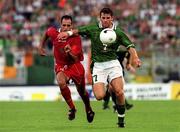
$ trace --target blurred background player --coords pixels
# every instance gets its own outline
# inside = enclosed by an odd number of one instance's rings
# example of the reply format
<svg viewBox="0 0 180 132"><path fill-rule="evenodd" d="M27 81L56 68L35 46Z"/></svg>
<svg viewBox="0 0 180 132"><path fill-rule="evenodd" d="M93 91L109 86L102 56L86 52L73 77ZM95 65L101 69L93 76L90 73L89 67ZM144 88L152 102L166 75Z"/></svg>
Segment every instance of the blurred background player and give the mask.
<svg viewBox="0 0 180 132"><path fill-rule="evenodd" d="M81 41L80 37L78 36L69 37L68 39L63 39L62 41L58 42L57 35L61 32L68 31L72 29L72 17L67 15L61 17L61 28L57 29L53 27L49 27L45 33L39 46L39 51L40 55L45 56L46 56L46 53L44 47L45 43L48 38L50 38L53 44L53 49L55 61L55 71L58 84L60 88L61 93L64 98L70 109L68 115L69 120L73 120L75 117L76 109L71 97L70 89L67 85L69 78L73 80L76 86L77 90L83 101L85 106L87 118L88 122L92 122L95 114L92 110L90 104L88 92L85 89L85 80L84 73L85 73L83 65L79 62L83 60L83 55Z"/></svg>
<svg viewBox="0 0 180 132"><path fill-rule="evenodd" d="M89 38L91 39L91 48L92 62L94 63L93 68L93 91L95 96L97 100L102 100L104 97L106 93L105 88L105 84L107 83L107 79L112 86L112 90L115 92L117 100L116 106L118 114L118 123L117 123L119 127L125 127L124 119L125 115L125 108L124 85L124 81L123 77L122 68L118 60L117 59L116 51L120 44L124 45L128 50L131 55L130 58L130 62L133 66L138 67L141 65L141 61L140 61L135 49L134 50L134 45L123 31L113 23L113 13L111 9L109 8L103 8L100 12L100 22L96 24L92 25L82 26L77 29L74 29L70 31L58 33L60 34L58 36L61 41L64 37L65 38L69 37L75 34L85 35ZM116 33L117 37L116 41L111 45L104 45L100 40L99 36L100 32L105 28L109 28L113 29Z"/></svg>
<svg viewBox="0 0 180 132"><path fill-rule="evenodd" d="M130 55L128 51L127 53L127 50L123 48L120 47L122 47L121 45L118 49L117 53L116 53L118 57L118 59L123 69L123 77L125 74L124 68L125 68L129 71L133 73L135 72L135 70L129 63ZM116 111L116 107L115 102L116 104L116 98L114 93L109 91L109 90L106 91L106 95L103 99L104 103L103 101L103 109L107 109L111 108L109 106L110 96L112 97L114 112ZM125 101L125 106L127 110L131 109L133 106L133 104L129 104L126 98Z"/></svg>

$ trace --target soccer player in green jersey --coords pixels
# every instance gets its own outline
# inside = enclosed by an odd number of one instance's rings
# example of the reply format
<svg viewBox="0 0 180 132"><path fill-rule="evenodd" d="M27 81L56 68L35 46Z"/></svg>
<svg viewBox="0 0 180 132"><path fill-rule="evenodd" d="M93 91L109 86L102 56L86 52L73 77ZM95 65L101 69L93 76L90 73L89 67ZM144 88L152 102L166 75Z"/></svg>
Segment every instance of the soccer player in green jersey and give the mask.
<svg viewBox="0 0 180 132"><path fill-rule="evenodd" d="M113 13L111 9L107 8L103 8L100 12L100 22L97 24L82 26L77 29L74 29L70 31L64 32L59 33L58 38L59 40L66 39L66 38L76 34L85 35L91 40L91 48L92 62L94 63L92 77L93 75L93 92L97 100L102 100L104 97L106 93L105 86L107 83L107 79L109 83L110 83L112 87L112 91L114 91L116 95L117 101L117 107L116 105L118 116L118 123L117 123L119 127L125 127L124 119L125 115L125 106L124 85L124 80L122 70L122 68L117 58L116 52L119 45L123 45L127 48L129 53L130 53L130 64L135 67L139 67L141 64L141 62L134 47L134 45L123 31L113 23ZM110 28L113 29L116 33L117 38L115 42L110 45L106 45L104 46L99 37L101 31L106 28Z"/></svg>

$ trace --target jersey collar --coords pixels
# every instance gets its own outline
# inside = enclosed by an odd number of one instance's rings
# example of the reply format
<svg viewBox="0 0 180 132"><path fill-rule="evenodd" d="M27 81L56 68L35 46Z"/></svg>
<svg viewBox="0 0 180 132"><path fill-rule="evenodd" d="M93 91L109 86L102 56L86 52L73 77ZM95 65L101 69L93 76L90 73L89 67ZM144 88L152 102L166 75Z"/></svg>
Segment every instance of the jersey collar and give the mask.
<svg viewBox="0 0 180 132"><path fill-rule="evenodd" d="M116 26L114 22L111 23L113 24L111 29L116 30ZM103 28L102 25L102 23L100 21L98 24L99 28Z"/></svg>
<svg viewBox="0 0 180 132"><path fill-rule="evenodd" d="M61 28L60 29L59 27L58 32L61 32Z"/></svg>

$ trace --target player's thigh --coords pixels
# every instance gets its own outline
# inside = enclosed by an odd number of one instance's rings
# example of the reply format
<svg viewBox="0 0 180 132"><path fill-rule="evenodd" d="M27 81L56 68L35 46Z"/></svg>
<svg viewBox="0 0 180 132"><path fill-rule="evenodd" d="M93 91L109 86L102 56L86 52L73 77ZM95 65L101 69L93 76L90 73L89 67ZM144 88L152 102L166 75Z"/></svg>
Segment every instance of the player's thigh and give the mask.
<svg viewBox="0 0 180 132"><path fill-rule="evenodd" d="M80 63L75 63L77 64L73 64L73 66L72 66L65 71L66 75L68 75L74 82L75 83L79 85L81 85L81 83L84 83L85 79L85 73L83 65Z"/></svg>
<svg viewBox="0 0 180 132"><path fill-rule="evenodd" d="M119 65L120 66L115 66L111 68L107 69L108 75L108 81L110 82L114 79L119 77L123 77L123 70L121 66Z"/></svg>
<svg viewBox="0 0 180 132"><path fill-rule="evenodd" d="M92 80L93 78L93 84L99 83L103 83L106 84L107 82L108 74L105 69L102 68L104 67L93 67Z"/></svg>
<svg viewBox="0 0 180 132"><path fill-rule="evenodd" d="M114 78L111 82L112 89L115 93L116 92L124 93L124 81L123 77L116 77L118 78Z"/></svg>
<svg viewBox="0 0 180 132"><path fill-rule="evenodd" d="M93 81L93 91L95 96L97 100L101 100L105 95L106 90L104 89L106 89L105 85L107 84L108 73L104 67L102 66L94 66L93 69L93 75L92 73Z"/></svg>
<svg viewBox="0 0 180 132"><path fill-rule="evenodd" d="M105 84L101 82L100 82L93 84L93 92L97 100L100 100L104 98L106 92L105 88Z"/></svg>
<svg viewBox="0 0 180 132"><path fill-rule="evenodd" d="M57 73L56 76L57 81L60 86L65 85L68 80L68 77L64 74L65 73L61 71Z"/></svg>

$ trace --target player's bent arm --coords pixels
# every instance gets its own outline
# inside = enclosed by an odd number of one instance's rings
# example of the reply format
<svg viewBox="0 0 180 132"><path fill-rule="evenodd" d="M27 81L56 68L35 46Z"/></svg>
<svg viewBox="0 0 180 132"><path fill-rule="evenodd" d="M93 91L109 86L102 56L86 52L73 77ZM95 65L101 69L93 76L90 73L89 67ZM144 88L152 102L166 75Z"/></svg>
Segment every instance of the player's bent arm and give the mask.
<svg viewBox="0 0 180 132"><path fill-rule="evenodd" d="M73 53L72 50L72 48L69 44L65 46L64 49L64 50L69 57L75 62L78 61L78 56Z"/></svg>
<svg viewBox="0 0 180 132"><path fill-rule="evenodd" d="M80 37L74 37L76 38L71 45L70 49L71 49L69 53L69 55L75 62L79 60L79 56L80 56L82 52L82 48L81 39Z"/></svg>
<svg viewBox="0 0 180 132"><path fill-rule="evenodd" d="M130 47L128 50L128 51L130 54L130 59L132 55L133 58L139 58L135 49L135 48Z"/></svg>
<svg viewBox="0 0 180 132"><path fill-rule="evenodd" d="M135 49L135 48L130 47L128 50L130 54L130 56L129 63L133 65L132 66L136 67L140 67L141 66L141 62Z"/></svg>
<svg viewBox="0 0 180 132"><path fill-rule="evenodd" d="M68 54L75 62L78 61L78 56L74 55L72 52L68 52Z"/></svg>
<svg viewBox="0 0 180 132"><path fill-rule="evenodd" d="M45 33L43 36L41 41L38 47L38 51L40 55L45 56L46 56L46 52L44 48L46 40L49 38L47 34Z"/></svg>

